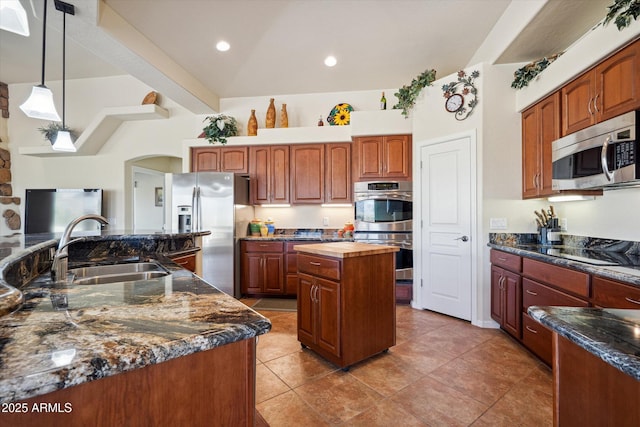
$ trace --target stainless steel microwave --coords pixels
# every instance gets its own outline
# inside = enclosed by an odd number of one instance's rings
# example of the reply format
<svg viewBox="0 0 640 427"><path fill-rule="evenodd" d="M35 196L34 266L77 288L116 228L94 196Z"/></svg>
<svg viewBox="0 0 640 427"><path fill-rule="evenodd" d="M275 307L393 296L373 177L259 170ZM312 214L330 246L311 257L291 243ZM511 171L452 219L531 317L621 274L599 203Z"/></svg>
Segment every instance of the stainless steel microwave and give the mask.
<svg viewBox="0 0 640 427"><path fill-rule="evenodd" d="M640 185L640 167L638 163L639 148L637 137L637 128L640 111L633 111L597 124L559 139L552 143L552 189L560 190L594 189L634 185Z"/></svg>

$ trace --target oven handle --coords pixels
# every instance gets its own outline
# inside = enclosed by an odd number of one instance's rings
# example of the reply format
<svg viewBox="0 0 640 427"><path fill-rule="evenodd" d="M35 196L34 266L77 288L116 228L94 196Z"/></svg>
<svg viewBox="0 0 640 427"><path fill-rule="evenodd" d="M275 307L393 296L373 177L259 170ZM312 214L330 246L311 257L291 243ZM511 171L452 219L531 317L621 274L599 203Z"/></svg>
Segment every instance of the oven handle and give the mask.
<svg viewBox="0 0 640 427"><path fill-rule="evenodd" d="M412 202L412 195L408 193L381 194L377 193L376 194L366 193L355 193L354 195L355 201L376 200L385 200L392 199Z"/></svg>

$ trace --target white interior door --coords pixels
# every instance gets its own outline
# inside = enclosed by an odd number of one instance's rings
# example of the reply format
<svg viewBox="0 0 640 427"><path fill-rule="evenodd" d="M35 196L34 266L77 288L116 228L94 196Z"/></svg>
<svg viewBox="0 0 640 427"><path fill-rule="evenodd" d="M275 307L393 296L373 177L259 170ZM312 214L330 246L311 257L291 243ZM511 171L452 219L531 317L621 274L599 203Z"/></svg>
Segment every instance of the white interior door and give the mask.
<svg viewBox="0 0 640 427"><path fill-rule="evenodd" d="M422 247L420 260L422 281L421 307L466 320L471 320L472 304L472 246L471 242L472 222L472 190L471 169L471 138L466 136L440 143L422 146L420 150L420 183L421 191L420 216L422 220L421 237Z"/></svg>

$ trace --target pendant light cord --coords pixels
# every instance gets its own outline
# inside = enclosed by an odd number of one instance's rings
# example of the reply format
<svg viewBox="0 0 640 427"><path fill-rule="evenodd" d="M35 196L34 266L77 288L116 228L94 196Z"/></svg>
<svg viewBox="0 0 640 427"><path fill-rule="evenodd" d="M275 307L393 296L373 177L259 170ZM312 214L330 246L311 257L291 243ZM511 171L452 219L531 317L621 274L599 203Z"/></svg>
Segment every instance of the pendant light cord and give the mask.
<svg viewBox="0 0 640 427"><path fill-rule="evenodd" d="M42 55L41 78L41 86L45 86L45 69L46 47L46 32L47 10L47 0L44 0L43 26L42 47Z"/></svg>
<svg viewBox="0 0 640 427"><path fill-rule="evenodd" d="M62 66L62 125L63 131L65 128L65 112L66 84L66 80L65 76L66 72L66 16L67 12L63 12L63 35L62 58L63 63Z"/></svg>

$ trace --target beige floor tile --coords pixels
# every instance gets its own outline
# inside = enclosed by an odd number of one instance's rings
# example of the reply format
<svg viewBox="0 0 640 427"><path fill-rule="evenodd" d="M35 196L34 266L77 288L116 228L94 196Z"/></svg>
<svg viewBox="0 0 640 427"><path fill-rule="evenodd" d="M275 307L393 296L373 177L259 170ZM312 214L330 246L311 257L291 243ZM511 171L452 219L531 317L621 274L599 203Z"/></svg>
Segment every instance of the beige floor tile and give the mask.
<svg viewBox="0 0 640 427"><path fill-rule="evenodd" d="M257 359L263 362L266 362L300 350L301 346L297 339L297 335L293 335L289 333L273 331L272 331L259 337L257 348Z"/></svg>
<svg viewBox="0 0 640 427"><path fill-rule="evenodd" d="M291 388L295 388L306 383L336 370L336 367L316 354L309 350L303 350L299 348L299 350L281 357L266 362L266 366Z"/></svg>
<svg viewBox="0 0 640 427"><path fill-rule="evenodd" d="M419 419L431 426L468 426L487 410L488 406L469 397L451 387L445 385L429 377L425 377L402 390L390 398L395 402L401 405Z"/></svg>
<svg viewBox="0 0 640 427"><path fill-rule="evenodd" d="M351 367L349 373L379 393L384 396L389 396L421 378L424 374L417 370L412 368L411 363L406 361L395 352L392 348L389 352L380 354L357 364Z"/></svg>
<svg viewBox="0 0 640 427"><path fill-rule="evenodd" d="M330 425L324 418L308 405L297 395L292 390L257 405L256 407L270 427L291 427L295 426L316 427L321 427Z"/></svg>
<svg viewBox="0 0 640 427"><path fill-rule="evenodd" d="M427 426L427 424L421 421L406 410L401 406L392 401L387 399L382 401L376 405L344 423L343 425L351 427L388 427L392 426L413 427Z"/></svg>
<svg viewBox="0 0 640 427"><path fill-rule="evenodd" d="M342 371L337 371L293 390L307 403L331 423L336 424L343 423L372 407L382 399L381 395L349 374Z"/></svg>
<svg viewBox="0 0 640 427"><path fill-rule="evenodd" d="M264 364L261 364L256 366L256 402L259 403L272 398L289 390L291 389L275 374Z"/></svg>

